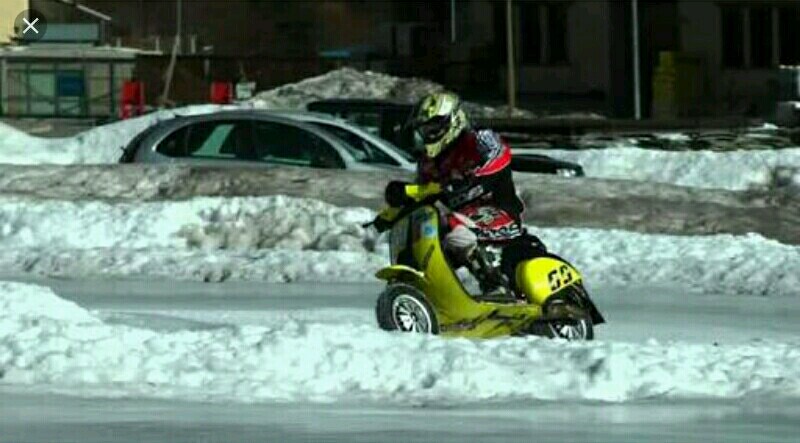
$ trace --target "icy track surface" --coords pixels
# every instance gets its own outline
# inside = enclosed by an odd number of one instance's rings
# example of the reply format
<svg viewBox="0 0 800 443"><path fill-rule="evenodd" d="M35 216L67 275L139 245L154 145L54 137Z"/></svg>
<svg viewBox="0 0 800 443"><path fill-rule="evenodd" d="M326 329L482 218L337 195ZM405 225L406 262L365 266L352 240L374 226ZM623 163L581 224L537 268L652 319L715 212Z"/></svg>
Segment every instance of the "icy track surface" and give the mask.
<svg viewBox="0 0 800 443"><path fill-rule="evenodd" d="M513 152L532 152L578 163L582 165L587 176L602 178L657 182L690 187L741 190L770 187L775 185L790 186L800 190L800 148L769 150L722 152L708 151L685 151L679 152L642 149L619 144L608 149L564 150L520 149Z"/></svg>
<svg viewBox="0 0 800 443"><path fill-rule="evenodd" d="M683 399L720 398L769 395L773 398L800 398L800 342L736 344L644 343L620 343L612 342L570 343L533 338L486 341L392 334L381 331L370 324L321 324L308 321L285 320L266 326L227 325L218 328L159 331L103 322L97 316L43 287L14 283L0 283L0 370L3 385L33 385L59 391L101 395L126 395L224 401L328 401L360 399L409 404L441 404L487 400L596 400L617 402L657 398Z"/></svg>
<svg viewBox="0 0 800 443"><path fill-rule="evenodd" d="M4 273L28 273L76 278L88 276L129 277L156 277L213 281L225 280L286 281L374 281L373 273L388 262L388 248L385 240L360 224L373 218L373 211L357 208L341 208L313 200L277 196L252 198L197 198L185 201L137 203L76 202L0 198L0 267ZM800 247L789 246L755 235L675 236L592 229L530 227L552 251L575 263L590 284L665 283L709 293L800 296Z"/></svg>

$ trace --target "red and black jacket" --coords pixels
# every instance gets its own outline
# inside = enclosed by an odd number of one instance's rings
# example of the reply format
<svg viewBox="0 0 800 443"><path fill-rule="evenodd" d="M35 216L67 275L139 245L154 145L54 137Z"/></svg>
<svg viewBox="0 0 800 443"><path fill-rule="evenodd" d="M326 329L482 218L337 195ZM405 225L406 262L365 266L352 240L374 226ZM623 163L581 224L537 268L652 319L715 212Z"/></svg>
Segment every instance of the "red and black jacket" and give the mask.
<svg viewBox="0 0 800 443"><path fill-rule="evenodd" d="M522 201L517 196L511 173L511 150L496 133L488 130L478 130L467 129L436 158L423 157L418 164L418 178L421 183L435 181L448 188L449 194L446 203L453 210L458 211L462 208L473 206L494 206L506 212L519 221L524 208Z"/></svg>

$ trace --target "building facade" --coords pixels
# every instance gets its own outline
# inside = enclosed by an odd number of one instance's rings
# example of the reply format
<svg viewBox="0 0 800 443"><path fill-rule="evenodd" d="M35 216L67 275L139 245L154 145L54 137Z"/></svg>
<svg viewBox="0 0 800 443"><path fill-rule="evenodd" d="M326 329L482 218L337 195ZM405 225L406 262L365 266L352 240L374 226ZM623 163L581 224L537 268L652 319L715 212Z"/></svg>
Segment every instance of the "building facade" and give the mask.
<svg viewBox="0 0 800 443"><path fill-rule="evenodd" d="M180 20L179 55L186 60L185 84L198 85L215 77L226 81L244 75L265 88L344 64L397 74L427 76L471 97L502 102L505 93L506 57L506 0L402 1L329 0L325 1L178 0L153 2L144 0L84 0L80 3L112 17L104 33L105 43L168 53L172 48ZM772 106L782 82L780 64L800 64L800 2L795 0L638 0L640 90L643 115L672 116L764 114ZM633 22L631 0L513 0L512 25L520 104L530 108L570 110L587 109L617 116L632 116L634 99ZM93 21L92 17L54 0L31 0L31 6L44 12L51 22Z"/></svg>
<svg viewBox="0 0 800 443"><path fill-rule="evenodd" d="M16 30L14 29L16 16L28 9L29 0L4 0L0 2L0 45L10 43L16 34Z"/></svg>

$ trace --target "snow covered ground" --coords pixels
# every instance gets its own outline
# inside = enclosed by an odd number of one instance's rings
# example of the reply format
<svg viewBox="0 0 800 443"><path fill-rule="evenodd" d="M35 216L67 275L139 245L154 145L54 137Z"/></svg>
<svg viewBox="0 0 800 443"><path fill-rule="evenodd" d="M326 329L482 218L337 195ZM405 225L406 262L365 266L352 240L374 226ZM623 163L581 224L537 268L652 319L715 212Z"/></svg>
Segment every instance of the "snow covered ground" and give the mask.
<svg viewBox="0 0 800 443"><path fill-rule="evenodd" d="M747 304L735 297L684 297L680 289L657 287L598 288L593 295L610 322L598 328L599 342L570 343L518 338L482 341L400 336L375 330L372 307L380 285L192 284L110 281L101 282L52 280L38 282L52 287L59 295L41 286L0 283L0 429L0 441L21 442L81 441L98 443L151 441L196 442L283 441L287 442L508 441L608 441L628 443L647 441L795 443L800 421L798 348L800 298L786 298Z"/></svg>
<svg viewBox="0 0 800 443"><path fill-rule="evenodd" d="M146 126L179 113L211 112L218 107L195 107L158 113L97 128L67 139L40 139L0 125L0 178L4 191L0 204L0 441L54 441L65 436L46 426L38 412L58 422L86 397L94 408L114 407L114 397L131 399L147 411L141 420L153 420L153 407L198 414L186 401L222 401L224 410L246 411L239 418L282 410L341 411L344 405L361 404L340 416L353 426L338 426L331 416L297 413L266 420L270 441L290 441L302 429L319 429L318 438L357 441L431 440L454 441L485 432L487 441L527 440L541 432L559 442L600 433L611 441L623 441L608 423L632 423L644 432L666 416L674 420L648 436L663 439L678 428L697 430L702 439L686 430L685 441L792 441L799 431L800 377L800 249L755 234L699 236L647 234L605 229L530 227L551 249L574 263L584 274L590 291L610 323L599 328L597 343L569 343L522 337L485 341L387 334L376 327L372 309L379 286L372 274L388 261L386 240L359 225L375 216L371 209L350 207L375 198L353 181L336 185L353 188L334 206L314 200L273 195L264 197L195 197L209 186L247 187L229 176L212 185L182 170L152 170L144 174L120 167L119 180L102 196L53 192L100 178L93 168L79 165L73 179L53 178L51 169L14 166L21 164L108 164L116 162L120 148ZM737 190L799 185L800 148L742 152L665 152L620 146L602 150L544 152L582 163L589 175L693 187ZM343 82L328 76L260 95L261 106L294 106L327 95L384 93L403 98L432 85L376 76L368 81ZM795 201L782 192L728 193L713 191L700 200L726 208L774 210ZM433 414L463 432L419 428ZM100 416L94 425L119 431L117 439L143 435L104 421ZM42 285L2 282L42 276L66 278L40 281ZM743 405L764 404L764 410L727 409L733 400ZM393 425L364 418L383 410ZM503 428L523 415L522 432ZM707 423L717 423L731 431L722 438ZM658 202L663 203L681 192L668 189ZM230 436L242 422L225 422ZM480 432L463 423L487 423ZM575 421L575 410L592 418ZM319 173L323 186L335 180ZM25 409L38 401L50 407ZM474 408L474 418L457 408ZM522 192L535 200L533 186ZM37 417L39 426L23 427ZM112 183L116 171L103 174Z"/></svg>
<svg viewBox="0 0 800 443"><path fill-rule="evenodd" d="M632 295L616 298L600 290L595 298L609 317L609 325L599 327L600 341L590 343L569 343L536 338L485 340L448 339L387 333L375 328L371 310L379 286L342 287L351 307L335 307L338 295L314 296L315 285L305 286L309 298L293 309L280 308L280 298L260 297L260 304L248 299L241 307L236 294L229 294L215 309L203 310L204 296L184 297L182 307L147 309L147 297L131 295L120 306L93 311L58 296L46 287L4 282L0 286L0 363L3 385L89 396L124 396L243 402L285 401L292 402L372 401L384 404L442 406L488 401L576 401L631 402L656 399L671 400L745 398L800 399L800 349L796 324L790 317L798 312L798 299L784 299L779 314L758 305L748 315L732 307L738 303L715 297L712 303L670 303L681 291L645 289L628 316L620 308ZM659 335L664 322L674 331L690 328L692 342ZM604 340L603 330L632 323L636 324L628 338L612 331ZM751 316L750 327L731 336L720 331L737 330L738 315ZM635 312L651 315L661 310L653 322L640 322ZM729 315L697 314L711 307ZM781 331L769 327L783 324Z"/></svg>
<svg viewBox="0 0 800 443"><path fill-rule="evenodd" d="M27 273L78 278L84 276L170 278L201 280L325 281L369 281L388 258L386 242L359 224L371 220L375 212L361 208L341 208L313 200L276 197L198 198L182 201L113 203L94 201L56 201L16 198L0 198L0 266L7 273ZM800 295L800 247L789 246L755 235L743 236L721 235L700 237L644 234L613 230L567 228L531 229L555 252L564 256L581 269L590 284L671 283L699 291L756 295Z"/></svg>

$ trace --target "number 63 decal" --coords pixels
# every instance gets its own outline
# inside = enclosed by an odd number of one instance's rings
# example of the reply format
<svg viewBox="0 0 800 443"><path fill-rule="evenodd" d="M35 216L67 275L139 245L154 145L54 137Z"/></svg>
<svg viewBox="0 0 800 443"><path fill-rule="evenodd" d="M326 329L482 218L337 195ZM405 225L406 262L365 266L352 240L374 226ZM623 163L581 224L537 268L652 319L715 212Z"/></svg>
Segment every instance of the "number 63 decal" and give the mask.
<svg viewBox="0 0 800 443"><path fill-rule="evenodd" d="M551 291L555 291L563 286L568 284L573 281L573 277L571 272L567 265L562 265L559 269L555 269L548 274L548 280L550 287Z"/></svg>

